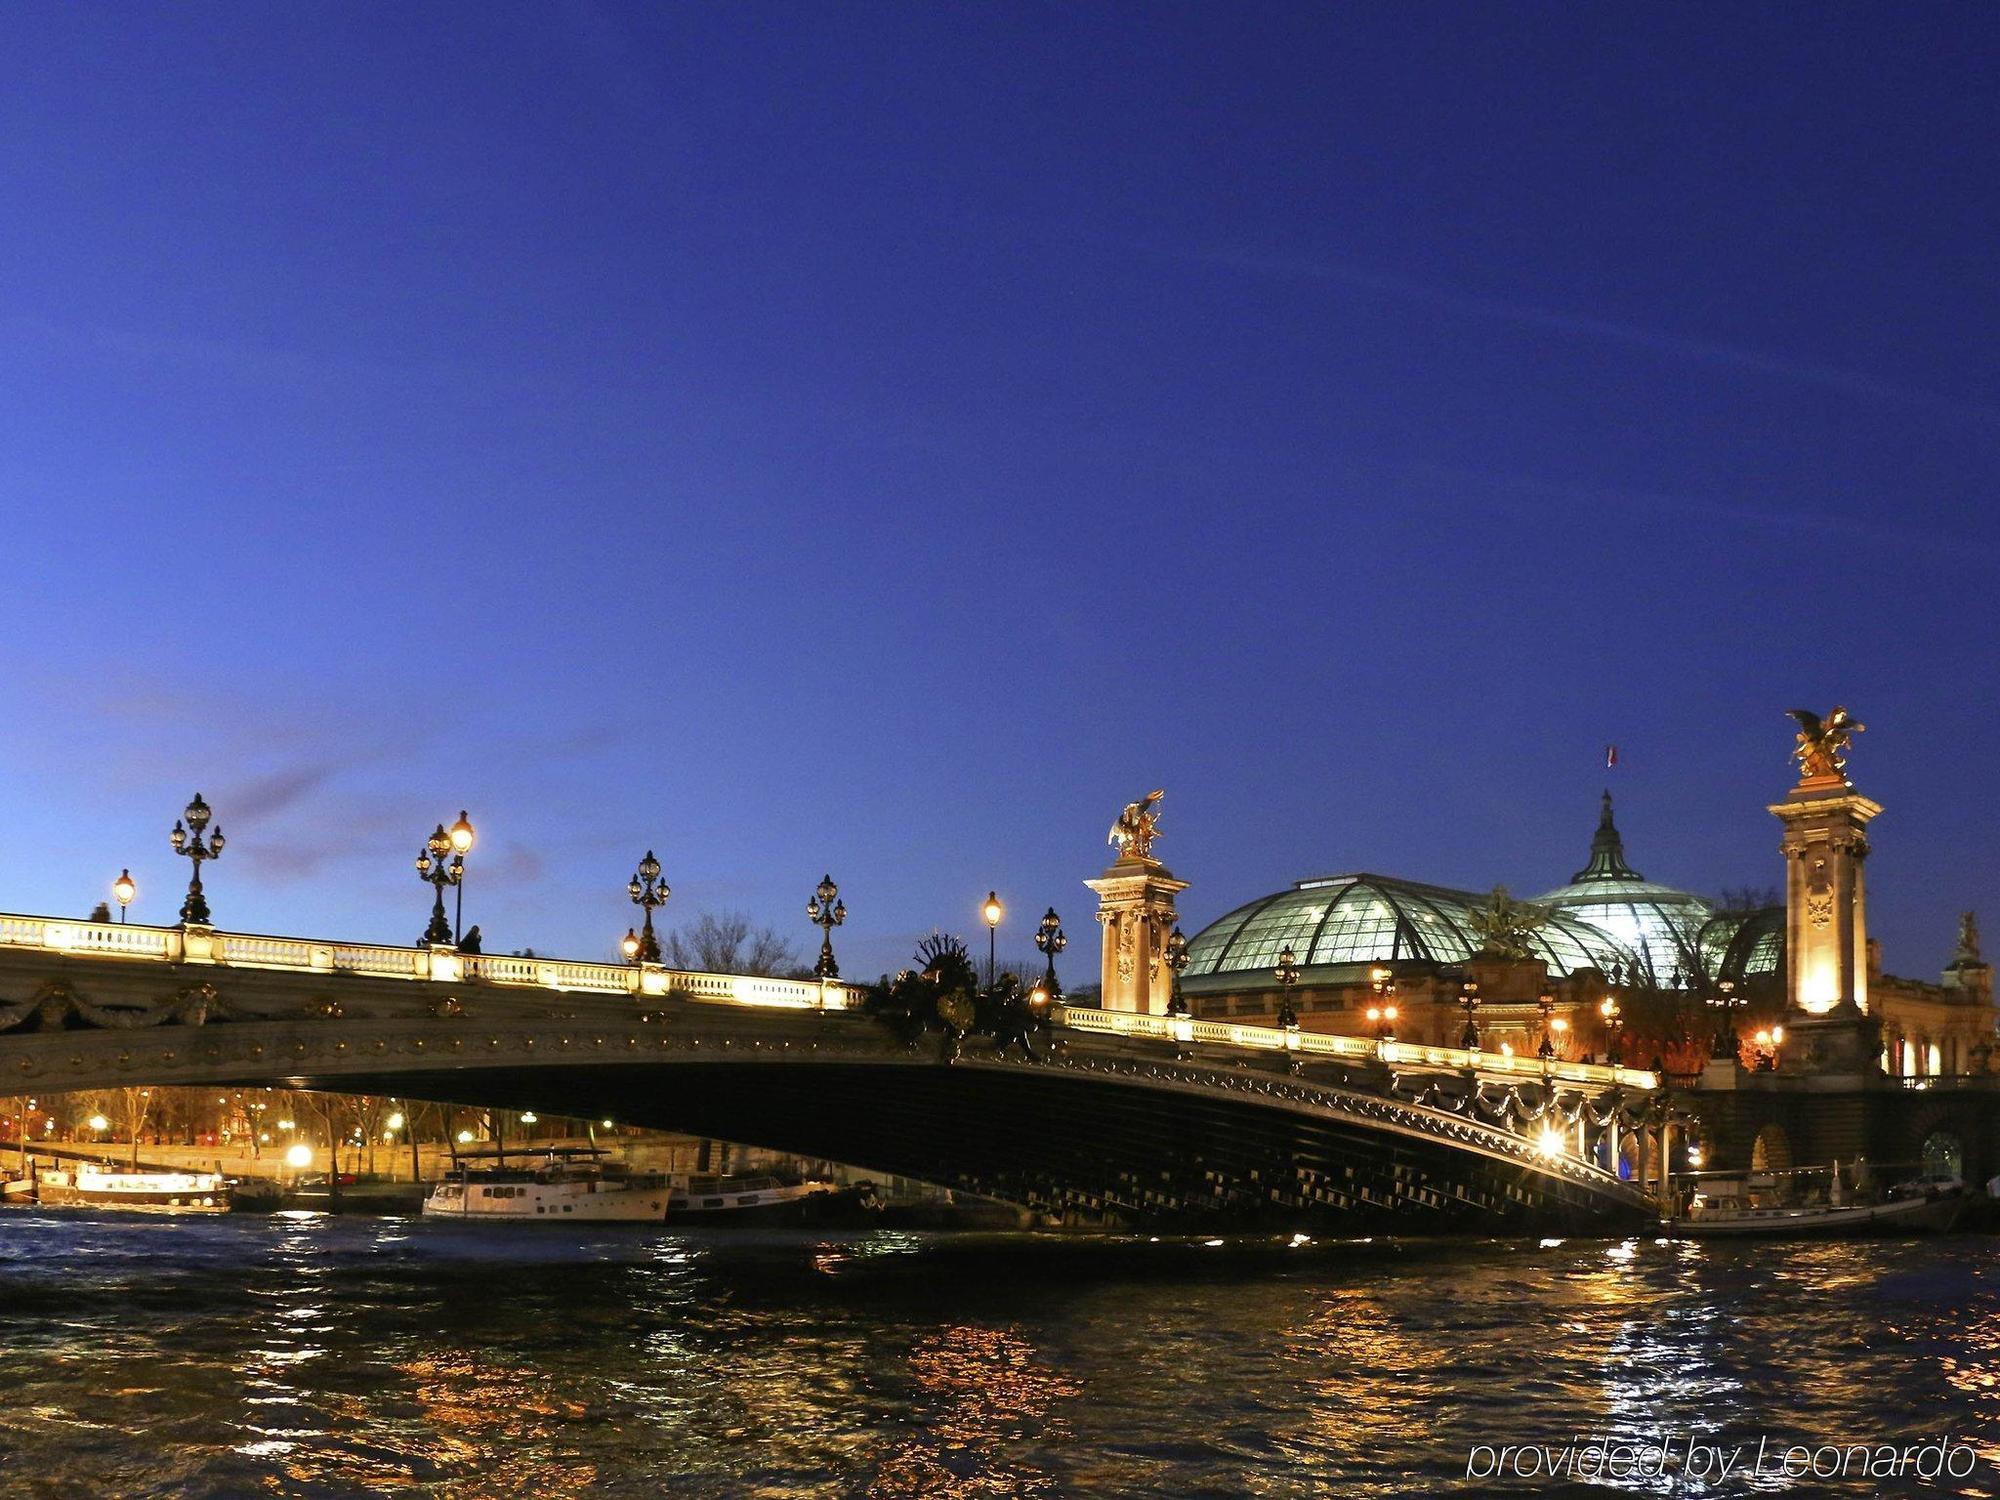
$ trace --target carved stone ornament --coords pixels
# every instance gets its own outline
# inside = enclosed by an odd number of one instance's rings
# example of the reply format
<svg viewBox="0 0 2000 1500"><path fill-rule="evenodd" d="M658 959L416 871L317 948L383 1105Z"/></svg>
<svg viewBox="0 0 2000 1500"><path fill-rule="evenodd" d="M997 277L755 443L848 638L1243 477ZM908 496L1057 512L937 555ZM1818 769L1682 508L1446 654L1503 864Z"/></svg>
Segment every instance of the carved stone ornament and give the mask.
<svg viewBox="0 0 2000 1500"><path fill-rule="evenodd" d="M1815 857L1807 875L1806 890L1806 912L1808 920L1814 928L1823 930L1832 923L1834 904L1831 872L1826 859Z"/></svg>
<svg viewBox="0 0 2000 1500"><path fill-rule="evenodd" d="M86 1028L122 1030L141 1029L172 1023L201 1027L211 1019L237 1019L239 1014L223 1003L212 984L193 983L141 1009L97 1006L81 997L63 980L51 980L42 985L28 1000L12 1004L0 1004L0 1032L26 1027L40 1031Z"/></svg>

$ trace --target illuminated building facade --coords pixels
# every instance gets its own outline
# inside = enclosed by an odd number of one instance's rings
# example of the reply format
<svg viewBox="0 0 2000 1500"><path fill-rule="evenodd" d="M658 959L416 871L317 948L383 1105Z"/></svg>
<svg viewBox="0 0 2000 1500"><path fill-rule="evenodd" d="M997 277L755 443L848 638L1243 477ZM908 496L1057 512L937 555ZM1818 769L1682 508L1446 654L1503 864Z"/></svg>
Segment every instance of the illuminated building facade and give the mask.
<svg viewBox="0 0 2000 1500"><path fill-rule="evenodd" d="M1968 916L1956 956L1938 984L1883 975L1878 944L1866 940L1857 839L1875 803L1824 787L1805 799L1805 823L1787 820L1788 867L1799 888L1791 905L1722 912L1698 895L1647 880L1628 863L1607 792L1584 868L1531 903L1545 919L1520 935L1524 956L1505 958L1483 952L1479 920L1486 895L1367 873L1308 879L1243 905L1209 924L1190 940L1183 990L1196 1017L1275 1025L1283 994L1274 970L1289 949L1299 972L1290 997L1302 1029L1364 1036L1389 1031L1404 1041L1456 1044L1467 1022L1468 996L1485 1046L1532 1057L1547 1036L1559 1057L1603 1058L1616 1042L1605 1001L1638 989L1715 996L1722 988L1749 1003L1742 1015L1782 1016L1790 996L1806 1021L1833 1008L1816 989L1791 997L1790 959L1796 931L1807 932L1814 974L1881 1025L1880 1066L1891 1075L1918 1077L1987 1072L1997 1062L1991 976ZM1820 887L1843 897L1817 926Z"/></svg>

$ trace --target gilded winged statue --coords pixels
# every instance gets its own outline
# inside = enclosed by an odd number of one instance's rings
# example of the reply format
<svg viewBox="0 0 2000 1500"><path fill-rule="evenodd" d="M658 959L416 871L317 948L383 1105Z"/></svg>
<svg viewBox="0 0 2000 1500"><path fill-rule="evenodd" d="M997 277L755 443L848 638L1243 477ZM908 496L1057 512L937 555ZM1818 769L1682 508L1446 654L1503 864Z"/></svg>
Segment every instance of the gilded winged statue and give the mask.
<svg viewBox="0 0 2000 1500"><path fill-rule="evenodd" d="M1837 706L1822 720L1818 715L1803 709L1787 710L1800 726L1793 755L1799 761L1802 779L1843 777L1846 762L1844 753L1853 735L1863 731L1866 726L1853 719L1844 707Z"/></svg>
<svg viewBox="0 0 2000 1500"><path fill-rule="evenodd" d="M1549 921L1550 913L1545 908L1512 899L1505 886L1495 886L1484 906L1470 910L1470 926L1481 941L1479 953L1514 959L1539 957L1534 944L1535 932Z"/></svg>
<svg viewBox="0 0 2000 1500"><path fill-rule="evenodd" d="M1152 840L1158 835L1158 807L1164 796L1164 790L1155 790L1141 800L1127 805L1109 831L1108 843L1119 850L1121 858L1149 858Z"/></svg>

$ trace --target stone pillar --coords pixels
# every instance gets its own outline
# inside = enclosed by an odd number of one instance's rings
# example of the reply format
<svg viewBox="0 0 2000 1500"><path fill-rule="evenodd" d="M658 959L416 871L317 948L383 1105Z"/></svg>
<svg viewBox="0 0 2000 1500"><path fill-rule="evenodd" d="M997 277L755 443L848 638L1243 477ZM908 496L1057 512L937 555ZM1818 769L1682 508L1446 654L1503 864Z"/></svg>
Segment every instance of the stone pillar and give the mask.
<svg viewBox="0 0 2000 1500"><path fill-rule="evenodd" d="M1869 849L1866 827L1882 808L1856 792L1842 774L1805 776L1783 801L1768 809L1785 824L1781 847L1787 859L1787 986L1790 1011L1781 1069L1816 1076L1822 1088L1841 1076L1857 1087L1881 1084L1881 1028L1868 1014L1869 971L1864 866Z"/></svg>
<svg viewBox="0 0 2000 1500"><path fill-rule="evenodd" d="M1786 825L1781 847L1787 859L1787 916L1788 997L1791 1008L1811 1016L1866 1014L1868 973L1863 866L1869 847L1865 831L1881 805L1855 793L1843 776L1826 776L1803 779L1784 801L1769 808Z"/></svg>
<svg viewBox="0 0 2000 1500"><path fill-rule="evenodd" d="M1170 996L1172 976L1162 960L1166 941L1177 921L1174 899L1189 883L1175 879L1162 863L1150 857L1127 854L1111 865L1100 877L1084 883L1099 896L1097 919L1102 926L1101 1004L1104 1009L1149 1014L1165 1014Z"/></svg>

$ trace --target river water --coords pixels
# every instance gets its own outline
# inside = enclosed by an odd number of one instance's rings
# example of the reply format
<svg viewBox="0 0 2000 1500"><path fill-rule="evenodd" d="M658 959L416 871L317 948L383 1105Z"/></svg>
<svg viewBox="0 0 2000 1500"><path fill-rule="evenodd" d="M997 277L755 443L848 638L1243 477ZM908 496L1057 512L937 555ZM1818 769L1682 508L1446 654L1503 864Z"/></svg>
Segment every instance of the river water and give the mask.
<svg viewBox="0 0 2000 1500"><path fill-rule="evenodd" d="M1898 1483L1784 1477L1784 1444L1970 1444L1933 1493L2000 1493L2000 1243L1987 1238L1723 1248L1641 1241L1228 1244L873 1234L676 1235L627 1227L478 1226L312 1215L197 1220L10 1209L0 1218L0 1493L9 1496L732 1496L1381 1495L1491 1492L1482 1445L1582 1443L1563 1481L1509 1479L1515 1493L1899 1493ZM1687 1442L1745 1451L1728 1479L1697 1477ZM1584 1485L1614 1453L1588 1444L1629 1441L1634 1474Z"/></svg>

